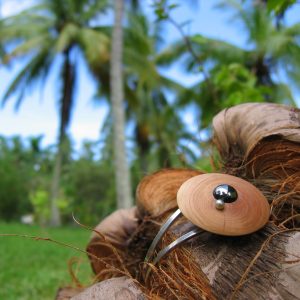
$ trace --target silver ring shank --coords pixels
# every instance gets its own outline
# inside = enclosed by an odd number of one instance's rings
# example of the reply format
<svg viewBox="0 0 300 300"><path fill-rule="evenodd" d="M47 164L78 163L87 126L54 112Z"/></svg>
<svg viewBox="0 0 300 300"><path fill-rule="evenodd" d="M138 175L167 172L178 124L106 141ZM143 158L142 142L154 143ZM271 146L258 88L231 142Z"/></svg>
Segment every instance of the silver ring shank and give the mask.
<svg viewBox="0 0 300 300"><path fill-rule="evenodd" d="M153 261L153 266L154 266L166 255L170 252L177 248L178 246L196 236L204 232L200 228L196 228L192 230L183 235L174 241L166 247L159 251L156 257ZM150 274L152 269L148 266L145 277L145 282L147 282L149 275Z"/></svg>
<svg viewBox="0 0 300 300"><path fill-rule="evenodd" d="M164 234L168 229L182 214L180 210L181 209L177 209L162 226L154 239L148 250L145 258L145 262L149 262L151 259L154 253L155 249L157 245L161 240Z"/></svg>
<svg viewBox="0 0 300 300"><path fill-rule="evenodd" d="M177 239L170 244L166 247L160 251L158 253L156 257L153 261L153 265L156 265L162 258L162 257L166 255L170 252L175 249L181 244L200 234L203 231L198 228L197 228L188 232Z"/></svg>

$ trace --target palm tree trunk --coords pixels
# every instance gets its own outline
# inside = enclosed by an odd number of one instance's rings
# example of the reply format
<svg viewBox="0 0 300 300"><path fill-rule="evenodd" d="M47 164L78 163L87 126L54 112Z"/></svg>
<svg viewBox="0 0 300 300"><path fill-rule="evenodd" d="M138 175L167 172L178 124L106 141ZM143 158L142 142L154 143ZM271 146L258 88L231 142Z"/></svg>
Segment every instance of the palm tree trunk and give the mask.
<svg viewBox="0 0 300 300"><path fill-rule="evenodd" d="M149 134L147 126L143 124L139 123L137 123L135 130L135 138L137 145L139 153L140 169L142 175L143 173L143 176L147 175L148 171L148 153L149 155L151 144L150 146Z"/></svg>
<svg viewBox="0 0 300 300"><path fill-rule="evenodd" d="M61 170L62 162L62 155L63 157L62 147L59 146L59 147L58 151L56 155L54 169L51 188L50 201L50 213L51 211L50 220L50 226L60 226L61 224L61 218L59 209L56 202L58 198L59 192L59 187Z"/></svg>
<svg viewBox="0 0 300 300"><path fill-rule="evenodd" d="M169 155L169 152L164 145L161 145L163 143L160 143L160 149L158 155L159 164L160 168L171 168L172 166Z"/></svg>
<svg viewBox="0 0 300 300"><path fill-rule="evenodd" d="M59 209L56 202L59 196L60 182L61 176L61 172L63 160L66 148L67 137L66 132L70 119L73 102L73 94L75 79L75 74L74 67L71 62L70 57L70 53L71 49L69 48L64 52L65 57L65 61L62 74L63 80L63 87L62 96L60 104L60 119L59 134L58 149L55 160L55 163L52 181L50 201L51 210L50 223L51 226L57 226L61 225L61 218L60 214Z"/></svg>
<svg viewBox="0 0 300 300"><path fill-rule="evenodd" d="M117 194L117 202L118 208L129 208L132 204L130 178L130 174L126 156L125 137L125 115L123 103L123 91L122 68L123 37L122 25L123 5L123 0L115 0L115 15L114 26L112 36L112 42L110 74L111 101L112 105L112 110L114 141L115 174Z"/></svg>

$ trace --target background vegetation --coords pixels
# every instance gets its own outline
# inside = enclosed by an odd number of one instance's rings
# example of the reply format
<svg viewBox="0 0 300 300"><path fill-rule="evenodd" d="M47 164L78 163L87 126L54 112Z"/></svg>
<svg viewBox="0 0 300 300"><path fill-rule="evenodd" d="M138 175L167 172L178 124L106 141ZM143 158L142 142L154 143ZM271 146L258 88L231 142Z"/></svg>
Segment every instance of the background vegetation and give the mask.
<svg viewBox="0 0 300 300"><path fill-rule="evenodd" d="M242 28L246 44L244 48L232 44L223 39L213 39L202 34L186 35L184 26L173 19L173 12L180 8L181 1L159 0L146 9L143 1L127 1L123 23L124 46L123 55L123 73L124 107L126 114L126 135L130 137L126 142L131 178L132 194L142 176L158 169L166 167L191 167L210 170L213 153L210 147L210 124L213 116L224 108L249 101L260 102L265 101L295 105L295 92L300 86L300 22L288 27L285 17L288 10L294 9L298 4L294 1L233 0L215 1L217 9L231 11L233 18L232 26ZM28 89L43 87L55 65L60 79L57 97L59 116L59 128L57 144L50 146L42 146L43 136L29 138L0 136L0 221L16 222L25 214L34 214L35 223L42 226L72 223L72 211L82 223L93 226L116 208L116 192L114 174L114 161L113 126L115 121L109 113L101 134L101 140L85 142L79 151L74 149L68 134L69 125L71 121L78 75L78 55L83 59L98 88L96 100L107 103L111 110L110 79L110 59L112 26L103 26L100 19L111 14L113 7L111 1L99 0L36 0L32 6L16 15L0 19L0 68L16 64L20 59L27 62L1 96L3 104L16 98L16 107L22 109L22 101ZM22 299L22 292L28 287L27 299L46 298L46 290L38 288L41 278L48 284L52 279L50 270L59 269L52 260L47 266L42 260L44 276L36 278L34 267L27 258L34 253L36 264L38 259L35 243L10 238L0 240L0 282L12 280L18 281L15 298L10 298L4 290L0 290L0 299ZM189 88L165 75L165 69L179 64L187 73L199 74L199 81ZM69 229L53 232L53 236L68 242L79 241L80 246L85 247L87 234ZM33 227L25 228L1 223L0 232L25 231L42 235L46 232ZM39 253L55 252L55 262L66 262L66 252L42 243ZM163 35L163 29L166 24L172 25L173 30L178 31L181 38L169 45ZM22 273L20 269L30 270L31 277L23 284L18 272ZM198 121L194 126L187 125L185 118L186 112ZM14 258L21 256L27 259L21 261L30 265L20 265L20 261L14 263ZM55 273L55 277L62 283L65 275ZM54 213L59 213L60 219L52 218ZM9 272L14 264L14 273ZM28 281L34 282L35 289Z"/></svg>
<svg viewBox="0 0 300 300"><path fill-rule="evenodd" d="M128 2L125 10L123 63L124 77L123 85L127 124L126 133L131 137L127 144L132 180L132 192L143 175L163 167L191 166L206 169L209 165L209 158L212 154L209 147L210 131L209 125L214 115L223 108L249 101L263 101L295 104L293 91L299 86L300 66L300 50L299 46L300 22L288 27L285 21L285 13L297 5L296 1L216 1L217 9L230 11L234 19L232 26L241 26L247 45L244 49L220 39L215 39L199 34L189 36L185 34L185 27L172 18L174 10L180 9L180 1L154 1L146 13L139 1ZM0 218L7 221L18 220L23 214L34 213L36 222L45 225L52 221L53 201L58 207L64 222L69 223L71 211L86 224L93 225L116 207L116 197L113 159L113 127L112 114L108 115L102 134L101 141L86 142L76 154L68 137L68 126L71 121L78 68L76 57L81 54L98 85L97 98L110 104L109 75L111 27L99 25L97 20L110 13L113 7L109 1L68 0L63 2L56 0L39 0L27 9L15 15L2 19L0 23L0 33L2 67L13 64L20 59L28 60L2 96L3 105L12 99L17 99L16 106L22 109L21 104L27 89L43 85L51 71L51 65L58 63L61 84L58 95L60 125L57 145L42 147L42 138L0 137ZM163 69L179 63L187 72L199 74L200 81L188 88L164 75ZM181 38L172 44L167 44L162 35L165 24L173 25L173 30L180 32ZM193 127L186 125L184 111L188 111L199 122ZM155 16L155 23L151 20L150 15Z"/></svg>

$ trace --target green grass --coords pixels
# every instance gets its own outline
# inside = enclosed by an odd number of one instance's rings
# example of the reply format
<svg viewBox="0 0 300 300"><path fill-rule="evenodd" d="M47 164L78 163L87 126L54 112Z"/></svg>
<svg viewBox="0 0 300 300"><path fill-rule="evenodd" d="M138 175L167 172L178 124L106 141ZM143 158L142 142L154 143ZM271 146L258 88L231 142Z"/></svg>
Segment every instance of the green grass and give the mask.
<svg viewBox="0 0 300 300"><path fill-rule="evenodd" d="M58 288L62 286L72 285L72 281L68 271L68 260L74 256L82 258L82 262L79 267L77 274L79 278L86 284L90 282L92 274L86 255L78 252L72 249L60 246L47 241L39 240L32 240L19 237L0 237L0 299L13 300L17 300L54 299ZM81 228L69 228L45 229L34 226L30 226L15 224L0 223L0 234L7 233L16 233L21 234L36 235L40 237L49 237L58 241L74 245L82 249L85 249L91 233Z"/></svg>

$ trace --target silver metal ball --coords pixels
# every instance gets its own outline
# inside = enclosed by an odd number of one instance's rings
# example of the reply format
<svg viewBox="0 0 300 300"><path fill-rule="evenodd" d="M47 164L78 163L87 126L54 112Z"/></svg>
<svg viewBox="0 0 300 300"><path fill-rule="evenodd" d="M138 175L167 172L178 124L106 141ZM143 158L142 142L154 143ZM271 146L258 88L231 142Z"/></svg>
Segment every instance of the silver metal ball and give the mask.
<svg viewBox="0 0 300 300"><path fill-rule="evenodd" d="M225 204L223 200L221 199L217 199L215 202L215 207L219 210L223 210L225 206Z"/></svg>
<svg viewBox="0 0 300 300"><path fill-rule="evenodd" d="M213 192L213 195L216 200L222 200L226 203L231 203L237 200L238 196L237 191L231 186L227 184L221 184L216 187Z"/></svg>

